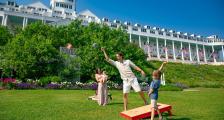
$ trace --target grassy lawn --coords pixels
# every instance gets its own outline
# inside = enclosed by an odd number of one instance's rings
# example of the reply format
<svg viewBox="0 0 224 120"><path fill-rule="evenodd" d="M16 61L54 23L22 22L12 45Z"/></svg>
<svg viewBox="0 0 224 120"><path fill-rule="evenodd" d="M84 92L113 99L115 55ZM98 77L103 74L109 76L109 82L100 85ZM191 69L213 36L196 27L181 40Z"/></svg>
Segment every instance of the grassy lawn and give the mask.
<svg viewBox="0 0 224 120"><path fill-rule="evenodd" d="M113 96L113 101L108 105L104 107L98 105L96 102L87 100L87 97L93 95L95 91L87 90L0 90L0 120L123 120L119 115L123 108L122 99L122 91L110 91ZM178 120L224 120L224 88L195 88L200 91L161 91L160 94L159 102L169 104L173 106L173 110L172 111L174 115L171 119ZM136 93L132 92L129 96L129 108L134 108L143 105L143 102L140 98Z"/></svg>

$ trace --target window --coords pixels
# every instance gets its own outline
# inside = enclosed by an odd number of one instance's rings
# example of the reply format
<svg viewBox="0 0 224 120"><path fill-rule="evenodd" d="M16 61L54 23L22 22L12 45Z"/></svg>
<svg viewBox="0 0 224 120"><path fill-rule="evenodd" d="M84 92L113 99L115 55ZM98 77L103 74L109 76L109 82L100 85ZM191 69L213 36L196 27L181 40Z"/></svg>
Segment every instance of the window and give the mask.
<svg viewBox="0 0 224 120"><path fill-rule="evenodd" d="M83 15L80 15L80 18L85 18L87 16Z"/></svg>
<svg viewBox="0 0 224 120"><path fill-rule="evenodd" d="M111 24L111 27L117 28L117 24Z"/></svg>
<svg viewBox="0 0 224 120"><path fill-rule="evenodd" d="M88 18L95 19L95 17L89 16L88 17Z"/></svg>
<svg viewBox="0 0 224 120"><path fill-rule="evenodd" d="M177 37L177 34L173 34L173 37Z"/></svg>
<svg viewBox="0 0 224 120"><path fill-rule="evenodd" d="M8 1L8 5L13 6L14 6L14 2L12 2Z"/></svg>
<svg viewBox="0 0 224 120"><path fill-rule="evenodd" d="M159 35L163 35L163 32L159 31Z"/></svg>
<svg viewBox="0 0 224 120"><path fill-rule="evenodd" d="M72 5L70 5L69 8L72 9Z"/></svg>
<svg viewBox="0 0 224 120"><path fill-rule="evenodd" d="M134 27L131 29L134 31L138 31L138 28Z"/></svg>
<svg viewBox="0 0 224 120"><path fill-rule="evenodd" d="M141 31L142 32L146 32L146 29L142 28Z"/></svg>
<svg viewBox="0 0 224 120"><path fill-rule="evenodd" d="M62 14L62 12L60 11L53 11L57 14Z"/></svg>
<svg viewBox="0 0 224 120"><path fill-rule="evenodd" d="M122 28L127 30L129 28L126 26L122 26Z"/></svg>
<svg viewBox="0 0 224 120"><path fill-rule="evenodd" d="M150 31L151 34L155 34L155 31L151 30Z"/></svg>
<svg viewBox="0 0 224 120"><path fill-rule="evenodd" d="M59 3L56 3L57 8L59 5Z"/></svg>
<svg viewBox="0 0 224 120"><path fill-rule="evenodd" d="M35 11L35 7L28 6L27 9L34 9Z"/></svg>
<svg viewBox="0 0 224 120"><path fill-rule="evenodd" d="M166 33L166 36L170 36L170 33Z"/></svg>

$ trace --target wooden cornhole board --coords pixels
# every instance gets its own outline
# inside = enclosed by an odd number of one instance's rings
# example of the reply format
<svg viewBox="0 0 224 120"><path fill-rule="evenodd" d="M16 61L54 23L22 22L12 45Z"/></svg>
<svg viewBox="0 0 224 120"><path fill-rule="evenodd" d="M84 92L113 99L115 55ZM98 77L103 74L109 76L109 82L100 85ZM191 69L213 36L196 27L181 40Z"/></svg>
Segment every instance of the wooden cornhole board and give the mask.
<svg viewBox="0 0 224 120"><path fill-rule="evenodd" d="M139 120L143 118L146 118L151 116L151 105L148 105L144 106L133 109L126 111L121 112L120 115L124 118L128 119L129 120ZM159 103L157 103L158 107L158 109L159 109L161 113L166 112L168 112L171 117L172 113L171 112L172 106L170 105ZM155 112L155 115L157 115L157 112Z"/></svg>

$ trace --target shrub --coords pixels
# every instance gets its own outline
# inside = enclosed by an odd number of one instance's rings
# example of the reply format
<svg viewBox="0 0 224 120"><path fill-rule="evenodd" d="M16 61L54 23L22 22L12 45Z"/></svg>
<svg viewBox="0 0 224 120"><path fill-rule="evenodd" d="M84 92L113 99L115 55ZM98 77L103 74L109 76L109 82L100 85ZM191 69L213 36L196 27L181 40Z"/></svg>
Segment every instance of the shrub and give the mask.
<svg viewBox="0 0 224 120"><path fill-rule="evenodd" d="M61 82L61 81L60 77L56 76L50 76L48 77L42 77L40 80L41 86L44 86L51 83L51 82L55 83L56 82Z"/></svg>

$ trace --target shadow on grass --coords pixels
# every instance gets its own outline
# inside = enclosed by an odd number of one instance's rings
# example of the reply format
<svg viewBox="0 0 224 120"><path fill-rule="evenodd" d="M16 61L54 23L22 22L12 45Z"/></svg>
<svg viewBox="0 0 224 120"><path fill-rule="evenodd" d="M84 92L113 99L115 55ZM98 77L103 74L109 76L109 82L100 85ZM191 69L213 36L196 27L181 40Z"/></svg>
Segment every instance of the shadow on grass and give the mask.
<svg viewBox="0 0 224 120"><path fill-rule="evenodd" d="M161 114L163 115L163 120L192 120L190 118L182 117L177 118L173 118L173 117L177 116L173 114L174 115L170 116L168 115L170 114L166 113Z"/></svg>
<svg viewBox="0 0 224 120"><path fill-rule="evenodd" d="M120 105L124 103L121 102L112 102L107 105Z"/></svg>
<svg viewBox="0 0 224 120"><path fill-rule="evenodd" d="M165 118L167 119L162 119L165 120L192 120L189 118Z"/></svg>

